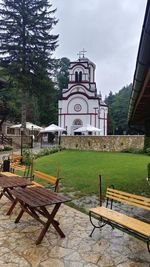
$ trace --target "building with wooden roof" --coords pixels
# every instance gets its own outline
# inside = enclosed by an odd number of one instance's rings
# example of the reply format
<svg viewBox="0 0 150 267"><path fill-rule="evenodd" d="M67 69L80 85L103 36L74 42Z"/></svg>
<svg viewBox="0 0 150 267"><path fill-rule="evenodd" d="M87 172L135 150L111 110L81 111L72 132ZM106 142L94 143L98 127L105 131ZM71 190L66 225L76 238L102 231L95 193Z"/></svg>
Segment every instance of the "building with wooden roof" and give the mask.
<svg viewBox="0 0 150 267"><path fill-rule="evenodd" d="M134 77L133 82L132 94L131 95L129 107L129 111L128 118L129 126L133 127L133 128L142 130L143 132L150 136L150 0L148 0L143 25L142 30L137 59Z"/></svg>

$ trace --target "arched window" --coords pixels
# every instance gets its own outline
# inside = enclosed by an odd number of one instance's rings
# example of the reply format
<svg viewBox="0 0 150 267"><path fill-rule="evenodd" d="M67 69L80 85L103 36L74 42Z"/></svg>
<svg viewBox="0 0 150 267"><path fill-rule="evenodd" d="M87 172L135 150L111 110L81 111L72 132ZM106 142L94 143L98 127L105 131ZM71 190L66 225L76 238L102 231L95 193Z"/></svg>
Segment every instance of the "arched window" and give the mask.
<svg viewBox="0 0 150 267"><path fill-rule="evenodd" d="M78 72L76 70L75 75L75 82L78 82L79 81L78 76Z"/></svg>
<svg viewBox="0 0 150 267"><path fill-rule="evenodd" d="M82 71L80 71L79 74L79 82L82 82Z"/></svg>

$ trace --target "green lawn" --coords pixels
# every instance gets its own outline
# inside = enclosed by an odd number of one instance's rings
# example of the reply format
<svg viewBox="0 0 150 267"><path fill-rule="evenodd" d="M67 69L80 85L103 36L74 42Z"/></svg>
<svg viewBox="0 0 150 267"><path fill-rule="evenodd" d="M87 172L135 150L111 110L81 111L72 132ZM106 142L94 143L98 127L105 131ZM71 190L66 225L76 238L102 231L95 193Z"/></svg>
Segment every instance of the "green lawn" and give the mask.
<svg viewBox="0 0 150 267"><path fill-rule="evenodd" d="M150 196L150 187L146 181L147 173L147 165L150 161L150 157L140 154L119 153L115 152L105 152L83 151L69 151L65 150L60 152L43 157L40 158L35 161L35 169L39 170L52 175L56 174L57 165L60 165L61 172L59 176L64 178L62 181L64 188L66 192L74 191L76 192L80 191L80 195L92 194L98 192L98 175L101 174L102 178L103 191L105 192L106 186L113 184L119 189L133 193L137 194L141 194L145 195Z"/></svg>

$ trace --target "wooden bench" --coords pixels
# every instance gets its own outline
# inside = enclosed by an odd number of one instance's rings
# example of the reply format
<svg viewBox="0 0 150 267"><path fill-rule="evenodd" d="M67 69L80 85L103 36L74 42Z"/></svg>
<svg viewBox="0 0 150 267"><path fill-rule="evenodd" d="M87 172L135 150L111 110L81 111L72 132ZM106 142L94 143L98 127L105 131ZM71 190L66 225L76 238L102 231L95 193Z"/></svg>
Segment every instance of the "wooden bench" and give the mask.
<svg viewBox="0 0 150 267"><path fill-rule="evenodd" d="M59 183L60 179L58 178L58 174L57 172L57 177L49 175L40 171L37 170L33 172L33 178L32 183L33 183L32 187L35 186L42 186L41 184L35 181L34 180L35 176L37 178L39 178L48 184L48 186L49 188L54 190L54 192L58 192L59 190Z"/></svg>
<svg viewBox="0 0 150 267"><path fill-rule="evenodd" d="M22 160L22 156L17 154L12 153L12 154L9 155L10 163L10 171L14 173L16 171L14 170L19 170L24 172L26 168L25 167L25 166L21 164Z"/></svg>
<svg viewBox="0 0 150 267"><path fill-rule="evenodd" d="M147 242L147 247L150 254L150 223L145 222L140 219L135 218L114 210L112 210L113 205L113 201L117 201L122 203L125 204L137 207L137 208L141 208L147 211L150 211L150 198L148 198L141 196L136 195L125 192L108 187L106 193L106 207L100 206L95 208L91 208L89 211L90 220L94 228L93 229L90 235L91 236L96 228L102 229L100 228L104 227L107 224L111 226L112 228L116 228L134 236L146 242ZM100 220L98 225L94 224L92 217L93 215Z"/></svg>
<svg viewBox="0 0 150 267"><path fill-rule="evenodd" d="M27 165L12 163L10 166L10 170L13 174L17 171L19 171L23 173L23 177L29 178L32 177L33 173L33 169L32 164Z"/></svg>
<svg viewBox="0 0 150 267"><path fill-rule="evenodd" d="M16 154L12 154L10 158L10 171L13 173L17 172L15 171L20 171L22 172L24 177L28 178L33 176L33 160L32 158L29 164L23 164L22 161L22 156Z"/></svg>
<svg viewBox="0 0 150 267"><path fill-rule="evenodd" d="M15 154L13 153L9 155L10 162L13 163L21 163L22 157L21 155Z"/></svg>

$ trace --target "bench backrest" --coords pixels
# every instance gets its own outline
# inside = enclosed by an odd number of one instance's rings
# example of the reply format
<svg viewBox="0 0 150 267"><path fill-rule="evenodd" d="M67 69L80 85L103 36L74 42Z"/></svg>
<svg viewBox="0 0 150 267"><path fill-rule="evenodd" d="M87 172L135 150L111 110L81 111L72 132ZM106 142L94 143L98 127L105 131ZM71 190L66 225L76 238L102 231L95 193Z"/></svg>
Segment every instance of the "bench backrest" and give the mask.
<svg viewBox="0 0 150 267"><path fill-rule="evenodd" d="M108 187L106 193L106 197L107 199L116 201L133 206L135 206L139 208L142 208L146 210L150 211L150 198L148 198L141 196L136 195L125 192L111 188Z"/></svg>
<svg viewBox="0 0 150 267"><path fill-rule="evenodd" d="M31 178L33 175L33 160L32 158L29 164L22 165L24 164L20 164L20 162L13 162L10 164L10 168L14 174L15 171L19 171L23 172L23 176L26 178Z"/></svg>
<svg viewBox="0 0 150 267"><path fill-rule="evenodd" d="M34 171L33 174L33 176L44 180L53 185L54 185L54 191L57 192L58 192L59 180L57 177L49 175L45 173L38 171Z"/></svg>
<svg viewBox="0 0 150 267"><path fill-rule="evenodd" d="M20 155L14 154L10 154L9 157L11 162L21 162L22 156Z"/></svg>

